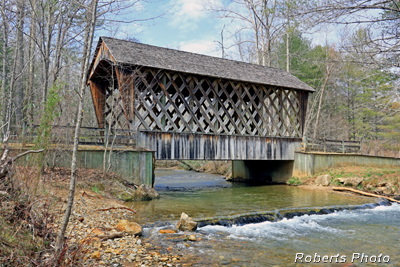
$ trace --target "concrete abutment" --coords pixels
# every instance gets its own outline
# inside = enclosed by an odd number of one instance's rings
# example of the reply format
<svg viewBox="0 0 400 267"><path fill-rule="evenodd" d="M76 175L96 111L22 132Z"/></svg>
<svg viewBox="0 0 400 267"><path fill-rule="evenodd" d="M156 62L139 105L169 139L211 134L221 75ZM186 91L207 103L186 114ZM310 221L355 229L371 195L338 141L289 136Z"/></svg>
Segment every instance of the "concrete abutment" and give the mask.
<svg viewBox="0 0 400 267"><path fill-rule="evenodd" d="M128 182L138 185L143 184L154 187L155 181L155 176L154 172L155 166L154 151L118 149L114 149L111 154L111 166L109 170L119 175ZM77 167L80 168L103 170L104 148L96 147L95 148L88 146L89 147L79 148L77 156ZM47 153L47 165L51 166L51 159L57 158L54 162L54 167L59 167L70 168L71 164L72 152L63 150L60 154L60 150L50 149ZM31 158L38 156L33 154L29 154L19 161L19 164L29 164ZM108 165L108 161L110 153L108 149L106 156L106 168Z"/></svg>

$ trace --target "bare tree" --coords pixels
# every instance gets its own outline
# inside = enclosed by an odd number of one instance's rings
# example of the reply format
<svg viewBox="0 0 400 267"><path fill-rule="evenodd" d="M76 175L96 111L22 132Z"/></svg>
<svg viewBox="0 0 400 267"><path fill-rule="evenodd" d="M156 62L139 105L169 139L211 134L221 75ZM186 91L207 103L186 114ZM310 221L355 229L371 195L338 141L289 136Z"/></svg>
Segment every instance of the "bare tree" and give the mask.
<svg viewBox="0 0 400 267"><path fill-rule="evenodd" d="M272 62L272 47L273 43L280 34L286 24L279 11L284 3L279 0L231 0L229 8L222 6L209 5L208 7L211 11L216 12L223 18L228 18L241 23L241 27L237 29L236 34L250 30L252 34L253 41L247 40L245 41L252 43L254 47L254 51L257 63L262 65L271 66ZM239 45L243 45L242 41Z"/></svg>
<svg viewBox="0 0 400 267"><path fill-rule="evenodd" d="M84 93L86 86L86 74L88 70L90 62L90 56L94 33L97 16L97 10L98 0L92 0L90 4L87 7L87 11L86 15L87 19L87 25L85 33L84 46L84 50L85 52L81 77L80 83L79 98L78 115L76 123L75 133L74 138L74 143L71 166L71 173L69 193L66 211L65 212L64 219L57 237L56 248L56 254L58 254L62 249L64 242L64 237L69 221L70 216L72 209L74 199L76 180L76 166L79 137L80 129L82 121L83 113L83 105Z"/></svg>
<svg viewBox="0 0 400 267"><path fill-rule="evenodd" d="M16 45L17 61L15 70L18 74L15 81L15 87L16 97L15 101L16 111L16 120L19 125L24 119L23 113L24 87L23 78L22 74L24 69L24 37L23 39L24 33L23 33L25 14L25 5L24 0L17 0L17 13L16 36Z"/></svg>
<svg viewBox="0 0 400 267"><path fill-rule="evenodd" d="M343 0L324 0L322 1L306 1L297 14L298 16L302 16L310 22L310 26L329 24L338 25L344 28L348 28L351 30L357 30L361 27L365 29L367 33L367 37L364 42L370 47L365 53L363 60L369 59L369 63L379 63L390 64L398 67L400 54L400 38L398 33L400 26L400 3L396 0L379 0L373 1L355 0L351 1ZM347 47L352 50L355 47Z"/></svg>
<svg viewBox="0 0 400 267"><path fill-rule="evenodd" d="M0 9L2 20L2 35L3 39L2 46L2 73L1 77L0 108L0 118L1 116L0 124L5 125L6 123L6 111L7 111L6 107L7 103L6 100L6 96L7 92L6 91L7 75L8 69L7 71L8 55L8 38L9 26L8 21L9 19L4 8L6 5L6 0L2 0L2 7L0 7Z"/></svg>

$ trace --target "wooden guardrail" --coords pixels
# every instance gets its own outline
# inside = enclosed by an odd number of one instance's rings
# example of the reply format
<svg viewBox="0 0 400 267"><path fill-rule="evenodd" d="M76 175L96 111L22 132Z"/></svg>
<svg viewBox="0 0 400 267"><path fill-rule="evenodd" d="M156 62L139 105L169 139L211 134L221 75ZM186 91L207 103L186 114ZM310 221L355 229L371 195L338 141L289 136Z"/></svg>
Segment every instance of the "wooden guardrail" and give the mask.
<svg viewBox="0 0 400 267"><path fill-rule="evenodd" d="M109 133L108 129L92 127L81 127L79 139L79 144L84 145L104 145L107 141L116 145L123 145L136 146L136 133L135 131L119 129L112 129ZM55 144L59 143L72 145L75 131L75 126L52 126L51 142ZM10 142L19 142L30 143L34 142L38 135L37 132L40 126L38 125L32 125L28 131L20 127L15 127L11 129Z"/></svg>
<svg viewBox="0 0 400 267"><path fill-rule="evenodd" d="M345 153L361 153L362 145L362 141L350 140L343 140L321 139L314 139L303 137L302 150L303 152L312 151L324 152Z"/></svg>

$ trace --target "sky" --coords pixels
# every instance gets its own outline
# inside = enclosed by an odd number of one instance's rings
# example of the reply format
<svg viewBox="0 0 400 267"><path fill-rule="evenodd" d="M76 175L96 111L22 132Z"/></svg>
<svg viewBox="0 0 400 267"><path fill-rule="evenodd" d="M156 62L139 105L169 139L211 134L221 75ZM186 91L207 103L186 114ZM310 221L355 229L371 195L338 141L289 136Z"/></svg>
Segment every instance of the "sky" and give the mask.
<svg viewBox="0 0 400 267"><path fill-rule="evenodd" d="M221 43L221 30L224 29L224 47L231 47L234 43L234 39L230 38L238 25L233 23L231 19L221 18L216 14L205 10L207 2L216 5L225 5L230 1L220 0L154 0L150 2L145 1L132 0L138 3L125 14L118 16L119 20L123 17L127 20L157 17L151 20L128 24L105 24L106 31L100 31L100 35L104 35L123 39L136 38L142 43L181 50L191 52L220 57L222 56ZM325 31L306 36L315 44L320 44L324 45L328 38L328 44L337 41L340 37L338 32L333 29L326 29ZM228 54L228 58L237 59L235 46L226 51Z"/></svg>
<svg viewBox="0 0 400 267"><path fill-rule="evenodd" d="M98 34L124 39L132 38L136 38L142 43L197 53L221 57L221 51L220 46L217 41L221 39L220 34L221 30L224 26L224 21L213 14L209 12L204 12L204 0L156 0L151 2L141 1L135 8L131 9L131 13L120 15L119 19L123 18L127 20L134 18L149 18L156 17L155 19L128 24L114 23L109 23L104 26L105 30L101 30Z"/></svg>

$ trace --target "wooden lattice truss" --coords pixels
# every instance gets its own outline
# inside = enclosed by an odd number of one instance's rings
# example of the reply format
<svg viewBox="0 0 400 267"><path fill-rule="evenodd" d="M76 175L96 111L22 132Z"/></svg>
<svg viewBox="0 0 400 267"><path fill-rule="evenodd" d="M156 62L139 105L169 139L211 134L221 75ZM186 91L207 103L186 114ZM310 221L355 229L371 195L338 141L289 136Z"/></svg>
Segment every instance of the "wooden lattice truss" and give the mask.
<svg viewBox="0 0 400 267"><path fill-rule="evenodd" d="M302 137L304 121L308 92L291 89L241 82L164 70L109 64L108 77L113 77L111 81L103 80L91 80L92 94L95 104L98 122L100 127L111 124L116 125L122 129L173 132L186 132L208 134L223 134L247 136Z"/></svg>

